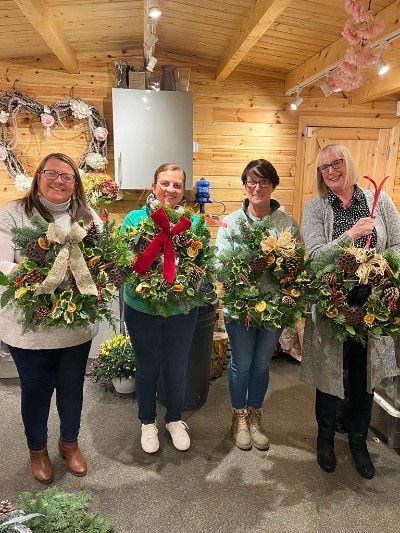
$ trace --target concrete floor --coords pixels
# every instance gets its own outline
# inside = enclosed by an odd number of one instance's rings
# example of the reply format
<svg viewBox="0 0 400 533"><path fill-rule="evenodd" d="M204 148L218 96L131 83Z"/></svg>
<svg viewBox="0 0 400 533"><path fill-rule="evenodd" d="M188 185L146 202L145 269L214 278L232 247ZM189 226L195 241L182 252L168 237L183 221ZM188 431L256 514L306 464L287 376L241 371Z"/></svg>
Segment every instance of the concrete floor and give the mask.
<svg viewBox="0 0 400 533"><path fill-rule="evenodd" d="M89 462L89 474L84 478L77 478L68 473L56 450L58 421L53 406L49 430L49 450L55 466L55 484L68 492L83 488L92 498L91 510L100 512L114 524L116 533L200 533L333 532L393 532L398 530L400 519L400 456L370 431L369 446L376 468L376 476L368 482L355 471L344 434L336 437L337 470L332 474L324 473L317 465L315 458L314 390L298 381L299 366L291 364L283 357L272 361L270 386L263 414L272 446L267 453L255 449L245 452L235 447L229 439L230 409L226 372L211 384L207 403L197 410L185 411L184 418L190 427L192 446L186 453L175 450L169 437L165 433L162 417L165 408L160 405L159 420L160 451L153 455L146 455L140 448L140 426L137 420L137 406L133 395L124 396L86 379L84 413L80 442ZM44 488L31 477L19 409L19 379L1 379L0 384L1 438L0 500L7 498L13 501L22 490L35 491Z"/></svg>

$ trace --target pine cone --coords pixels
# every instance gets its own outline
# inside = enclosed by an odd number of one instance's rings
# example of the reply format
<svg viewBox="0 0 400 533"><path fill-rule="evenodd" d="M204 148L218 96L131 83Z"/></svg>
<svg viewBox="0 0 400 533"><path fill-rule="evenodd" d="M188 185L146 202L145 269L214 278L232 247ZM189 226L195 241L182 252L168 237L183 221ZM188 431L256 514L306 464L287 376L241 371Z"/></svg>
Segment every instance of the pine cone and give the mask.
<svg viewBox="0 0 400 533"><path fill-rule="evenodd" d="M285 296L282 297L282 302L289 306L290 307L294 307L296 305L296 301L290 296L285 295Z"/></svg>
<svg viewBox="0 0 400 533"><path fill-rule="evenodd" d="M225 293L229 292L230 288L230 283L227 281L225 281L222 283L223 289L225 292Z"/></svg>
<svg viewBox="0 0 400 533"><path fill-rule="evenodd" d="M377 274L372 275L368 277L368 284L374 287L378 287L379 286L385 282L385 278L384 275L375 273Z"/></svg>
<svg viewBox="0 0 400 533"><path fill-rule="evenodd" d="M1 501L0 502L0 516L5 515L11 512L12 508L12 505L10 501L8 500L3 500Z"/></svg>
<svg viewBox="0 0 400 533"><path fill-rule="evenodd" d="M338 260L338 264L341 269L342 270L348 274L354 274L357 270L359 266L359 264L356 259L355 256L348 252L345 252L339 256Z"/></svg>
<svg viewBox="0 0 400 533"><path fill-rule="evenodd" d="M332 286L336 284L337 282L337 277L335 273L334 272L330 272L325 274L322 276L322 281L324 281L327 285Z"/></svg>
<svg viewBox="0 0 400 533"><path fill-rule="evenodd" d="M142 237L141 236L139 240L137 243L134 248L134 251L140 255L143 253L149 244L149 241L146 239Z"/></svg>
<svg viewBox="0 0 400 533"><path fill-rule="evenodd" d="M99 228L95 222L93 222L88 226L87 230L86 228L87 233L84 239L85 240L92 241L96 241L100 238L101 234L100 228Z"/></svg>
<svg viewBox="0 0 400 533"><path fill-rule="evenodd" d="M108 272L108 279L109 283L113 284L116 288L117 289L121 288L123 286L127 276L126 275L121 269L118 268L114 268Z"/></svg>
<svg viewBox="0 0 400 533"><path fill-rule="evenodd" d="M290 257L285 259L285 263L286 267L287 268L289 273L292 275L296 274L300 267L301 263L301 259L298 257Z"/></svg>
<svg viewBox="0 0 400 533"><path fill-rule="evenodd" d="M188 245L189 241L189 240L186 234L184 233L180 233L178 234L177 234L172 237L172 241L174 245L184 247Z"/></svg>
<svg viewBox="0 0 400 533"><path fill-rule="evenodd" d="M73 291L77 291L78 289L75 278L70 270L67 274L68 278L68 288L72 289Z"/></svg>
<svg viewBox="0 0 400 533"><path fill-rule="evenodd" d="M191 268L187 273L187 278L189 282L190 283L195 286L200 281L202 276L200 270L195 268Z"/></svg>
<svg viewBox="0 0 400 533"><path fill-rule="evenodd" d="M37 309L35 313L37 318L41 320L43 320L47 318L50 314L52 310L46 306L44 304Z"/></svg>
<svg viewBox="0 0 400 533"><path fill-rule="evenodd" d="M37 240L36 240L29 242L26 248L26 255L30 260L40 264L44 261L46 253L46 250L40 247Z"/></svg>
<svg viewBox="0 0 400 533"><path fill-rule="evenodd" d="M395 302L399 299L400 295L400 292L398 288L394 287L390 287L386 289L385 289L383 294L384 298L388 301L395 301Z"/></svg>
<svg viewBox="0 0 400 533"><path fill-rule="evenodd" d="M33 285L37 283L39 284L43 282L46 276L38 269L33 269L28 272L25 276L25 281L31 285Z"/></svg>
<svg viewBox="0 0 400 533"><path fill-rule="evenodd" d="M251 269L254 273L261 273L265 271L267 269L268 263L265 256L261 256L263 257L258 257L250 261L250 265Z"/></svg>
<svg viewBox="0 0 400 533"><path fill-rule="evenodd" d="M344 314L346 322L347 323L351 325L355 325L363 323L363 319L365 315L365 314L362 308L354 305L344 310Z"/></svg>

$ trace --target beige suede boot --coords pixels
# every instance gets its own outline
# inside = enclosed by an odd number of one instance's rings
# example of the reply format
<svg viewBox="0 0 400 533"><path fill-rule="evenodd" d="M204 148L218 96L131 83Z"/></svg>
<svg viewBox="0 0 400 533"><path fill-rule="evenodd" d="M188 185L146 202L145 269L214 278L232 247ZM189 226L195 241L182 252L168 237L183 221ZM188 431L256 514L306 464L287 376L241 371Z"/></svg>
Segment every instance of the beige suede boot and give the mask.
<svg viewBox="0 0 400 533"><path fill-rule="evenodd" d="M232 418L232 425L231 430L233 439L237 447L243 450L251 449L252 445L249 430L247 416L247 411L244 407L244 409L233 409Z"/></svg>
<svg viewBox="0 0 400 533"><path fill-rule="evenodd" d="M252 444L258 449L263 450L269 450L269 440L263 427L261 421L262 409L256 409L252 407L248 407L248 412L249 430Z"/></svg>

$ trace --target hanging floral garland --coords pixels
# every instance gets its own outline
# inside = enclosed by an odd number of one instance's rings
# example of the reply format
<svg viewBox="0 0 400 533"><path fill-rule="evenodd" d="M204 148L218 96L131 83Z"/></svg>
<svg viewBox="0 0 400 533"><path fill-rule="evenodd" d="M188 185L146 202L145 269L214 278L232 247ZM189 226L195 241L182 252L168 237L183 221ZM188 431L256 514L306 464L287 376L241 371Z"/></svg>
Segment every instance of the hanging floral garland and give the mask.
<svg viewBox="0 0 400 533"><path fill-rule="evenodd" d="M78 98L71 97L60 100L48 106L43 105L30 96L17 91L0 93L0 159L4 164L17 189L23 192L29 189L32 179L27 173L24 165L14 151L19 142L19 130L17 119L20 112L30 112L43 124L45 137L49 137L53 128L57 126L64 129L69 129L66 124L68 120L86 121L88 131L90 136L87 148L78 165L83 171L94 170L103 170L107 163L107 139L108 133L106 126L105 119L96 107Z"/></svg>
<svg viewBox="0 0 400 533"><path fill-rule="evenodd" d="M376 60L379 55L379 51L372 48L371 40L381 33L385 27L383 21L376 21L374 16L370 8L371 0L366 8L361 0L345 0L345 9L351 18L347 20L342 31L342 35L351 45L346 51L343 57L339 61L338 68L333 71L332 79L327 82L330 89L335 92L342 91L352 91L362 86L363 82L362 72L372 63Z"/></svg>

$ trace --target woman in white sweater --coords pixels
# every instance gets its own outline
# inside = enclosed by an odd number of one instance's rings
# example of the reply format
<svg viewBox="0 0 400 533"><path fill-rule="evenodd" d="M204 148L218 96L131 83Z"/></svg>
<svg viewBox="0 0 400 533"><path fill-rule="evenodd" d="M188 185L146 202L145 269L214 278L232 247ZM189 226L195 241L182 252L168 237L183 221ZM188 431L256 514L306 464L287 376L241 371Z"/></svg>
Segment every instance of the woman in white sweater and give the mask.
<svg viewBox="0 0 400 533"><path fill-rule="evenodd" d="M23 335L19 310L14 305L10 304L0 310L0 338L8 347L17 367L21 388L21 410L30 456L33 476L41 483L50 483L53 478L53 467L47 451L47 425L52 395L56 389L56 401L60 422L59 451L66 461L68 469L75 475L84 476L87 471L86 461L78 445L78 438L83 398L84 376L92 339L97 334L98 325L90 325L81 329L54 328L47 332L40 328ZM95 212L87 205L78 167L67 155L54 153L44 158L35 173L30 191L24 198L9 203L0 209L0 271L7 275L19 268L17 264L25 259L12 243L12 228L31 227L32 215L38 214L48 221L68 229L75 221L82 220L87 224L94 222L101 228L102 222Z"/></svg>

